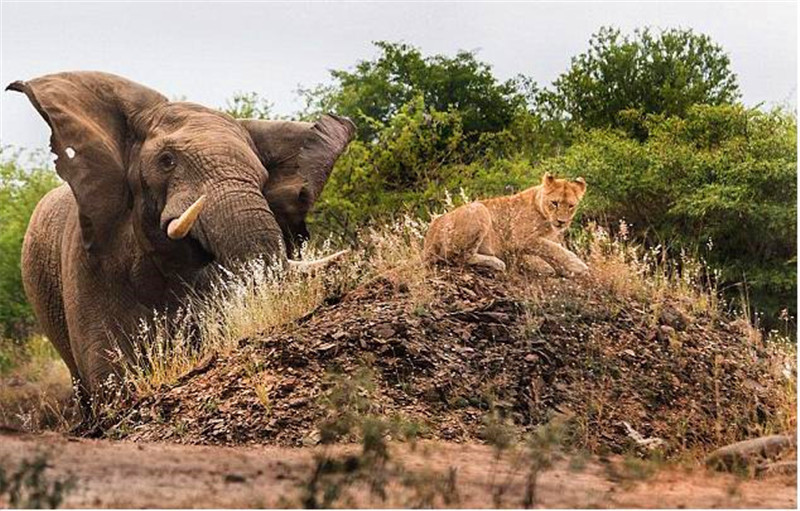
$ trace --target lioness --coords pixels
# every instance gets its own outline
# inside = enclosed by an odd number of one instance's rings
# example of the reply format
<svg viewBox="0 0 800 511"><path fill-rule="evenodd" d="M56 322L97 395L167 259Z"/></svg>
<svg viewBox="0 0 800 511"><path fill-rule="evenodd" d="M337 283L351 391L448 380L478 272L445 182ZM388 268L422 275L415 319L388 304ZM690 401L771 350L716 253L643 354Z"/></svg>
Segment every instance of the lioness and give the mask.
<svg viewBox="0 0 800 511"><path fill-rule="evenodd" d="M505 260L513 256L537 256L541 261L531 261L536 266L550 268L560 274L581 274L588 271L588 266L574 254L558 243L563 232L568 228L576 209L588 186L582 177L572 181L555 178L546 172L540 185L532 187L517 194L477 201L459 207L435 219L431 224L425 238L423 255L426 261L435 261L482 266L503 272L506 267Z"/></svg>

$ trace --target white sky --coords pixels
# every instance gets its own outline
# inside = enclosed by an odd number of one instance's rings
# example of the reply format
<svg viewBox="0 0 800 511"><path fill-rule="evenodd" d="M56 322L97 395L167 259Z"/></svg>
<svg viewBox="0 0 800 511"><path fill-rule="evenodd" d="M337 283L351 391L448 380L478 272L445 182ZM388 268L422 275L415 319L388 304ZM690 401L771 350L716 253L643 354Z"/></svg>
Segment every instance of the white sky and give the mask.
<svg viewBox="0 0 800 511"><path fill-rule="evenodd" d="M590 35L603 25L613 25L627 32L646 25L656 28L684 27L708 34L729 53L746 104L795 104L797 80L797 3L605 3L276 3L12 3L3 1L0 7L0 83L5 87L9 82L65 70L100 70L119 74L149 86L170 97L180 97L217 108L238 91L255 91L274 103L276 112L288 115L301 107L295 92L299 85L309 86L328 80L328 69L351 68L358 60L376 56L371 40L403 41L420 47L424 54L443 53L453 55L458 49L477 50L479 58L491 64L500 80L522 73L533 77L540 85L549 85L568 65L571 57L586 50ZM47 127L22 94L3 91L0 95L0 143L29 148L46 147L49 135Z"/></svg>

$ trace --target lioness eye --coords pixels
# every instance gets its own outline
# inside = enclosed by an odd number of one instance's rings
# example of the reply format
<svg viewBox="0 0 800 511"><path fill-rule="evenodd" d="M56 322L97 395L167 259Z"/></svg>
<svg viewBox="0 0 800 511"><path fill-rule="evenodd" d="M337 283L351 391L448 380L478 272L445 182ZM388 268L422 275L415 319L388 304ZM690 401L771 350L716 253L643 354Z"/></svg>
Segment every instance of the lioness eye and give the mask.
<svg viewBox="0 0 800 511"><path fill-rule="evenodd" d="M551 203L552 207L557 208L558 206L558 201L551 201Z"/></svg>

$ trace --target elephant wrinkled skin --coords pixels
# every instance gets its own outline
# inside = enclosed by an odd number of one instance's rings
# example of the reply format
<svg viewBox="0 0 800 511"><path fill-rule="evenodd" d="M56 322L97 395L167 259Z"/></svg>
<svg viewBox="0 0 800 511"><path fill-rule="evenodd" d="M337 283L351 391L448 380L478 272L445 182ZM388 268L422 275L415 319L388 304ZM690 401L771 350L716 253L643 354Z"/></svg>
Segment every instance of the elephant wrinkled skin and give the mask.
<svg viewBox="0 0 800 511"><path fill-rule="evenodd" d="M58 350L84 395L96 394L116 366L109 355L113 339L131 354L130 338L140 320L155 308L166 310L178 304L188 288L199 288L214 264L228 265L258 256L272 258L287 264L298 243L308 237L304 217L320 194L334 164L353 136L355 126L347 119L326 114L315 123L250 120L238 121L223 113L196 104L170 101L156 91L120 77L100 72L64 72L10 84L6 89L24 93L52 130L51 148L56 156L56 172L67 182L41 199L30 221L23 246L22 271L26 293L45 333Z"/></svg>

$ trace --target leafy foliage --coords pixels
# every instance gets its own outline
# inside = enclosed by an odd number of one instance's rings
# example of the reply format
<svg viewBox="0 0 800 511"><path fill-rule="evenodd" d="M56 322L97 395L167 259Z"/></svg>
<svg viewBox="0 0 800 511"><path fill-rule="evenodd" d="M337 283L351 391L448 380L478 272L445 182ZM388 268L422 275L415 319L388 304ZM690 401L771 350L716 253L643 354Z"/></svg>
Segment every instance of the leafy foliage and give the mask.
<svg viewBox="0 0 800 511"><path fill-rule="evenodd" d="M473 52L460 51L453 57L442 55L424 57L419 49L407 44L380 41L373 44L382 52L376 59L359 61L353 71L341 70L330 71L335 84L300 90L307 103L306 117L326 111L335 111L356 121L359 139L363 141L373 141L382 127L403 110L403 106L420 96L426 105L438 112L456 111L461 115L465 137L472 139L483 133L500 132L512 123L518 108L524 107L531 84L523 78L499 82L492 73L489 65L478 60Z"/></svg>
<svg viewBox="0 0 800 511"><path fill-rule="evenodd" d="M58 184L58 179L54 172L40 164L29 172L16 162L18 156L8 156L0 152L0 329L3 336L21 337L29 331L33 324L33 314L24 294L20 269L21 251L22 243L29 219L36 205L43 195Z"/></svg>
<svg viewBox="0 0 800 511"><path fill-rule="evenodd" d="M543 162L541 169L568 176L584 175L591 187L584 204L583 215L613 225L623 219L632 225L632 231L653 246L660 244L676 257L681 250L700 254L713 268L720 269L723 284L747 282L752 293L751 299L774 316L781 306L796 310L796 116L777 110L769 112L749 111L738 105L711 106L697 104L686 111L685 117L653 115L646 117L645 124L651 136L643 143L618 130L602 129L590 131L563 156Z"/></svg>
<svg viewBox="0 0 800 511"><path fill-rule="evenodd" d="M478 197L509 193L536 184L544 171L571 177L584 176L590 184L582 215L613 226L625 219L634 234L652 246L661 245L676 257L681 250L702 255L721 275L724 284L746 281L753 293L752 299L774 316L782 306L794 310L796 234L796 117L783 111L762 112L733 105L689 107L684 117L649 115L643 121L651 135L644 143L618 129L597 129L583 132L564 155L547 158L535 165L521 153L469 163L464 161L463 121L457 113L429 110L419 98L406 106L376 134L376 143L356 142L341 160L315 211L316 231L352 234L359 226L406 212L426 216L446 195Z"/></svg>
<svg viewBox="0 0 800 511"><path fill-rule="evenodd" d="M590 39L590 49L574 58L570 69L559 77L550 90L539 90L528 77L499 84L473 54L426 57L410 46L377 42L383 53L373 61L360 61L354 71L332 71L333 85L304 91L307 103L319 109L327 108L360 120L361 136L342 157L316 209L312 223L318 232L341 234L357 242L354 232L360 226L406 212L426 217L444 197L481 197L514 192L537 183L544 170L567 176L584 175L591 185L582 216L613 226L623 219L633 226L632 233L652 247L660 245L672 257L687 252L701 256L720 272L721 284L736 296L742 291L737 283L747 281L751 301L774 317L782 306L795 311L796 118L790 112L749 110L735 103L740 93L726 53L707 36L678 28L655 34L648 29L637 30L631 38L612 28L603 28ZM493 115L485 113L504 97L504 107ZM440 94L451 86L464 96ZM483 103L469 95L482 90ZM458 69L450 79L444 69ZM479 119L466 103L482 113Z"/></svg>
<svg viewBox="0 0 800 511"><path fill-rule="evenodd" d="M261 97L255 92L244 93L240 92L234 95L221 110L235 118L244 119L273 119L276 117L273 113L274 105L269 101Z"/></svg>
<svg viewBox="0 0 800 511"><path fill-rule="evenodd" d="M616 127L629 127L639 139L644 137L639 119L646 114L661 113L670 116L683 116L693 104L719 105L732 103L740 97L735 74L730 69L730 61L725 52L706 35L696 34L691 30L671 29L655 35L647 28L635 32L634 37L622 36L619 30L604 27L590 39L588 51L573 58L570 69L555 81L553 90L544 94L543 101L552 103L554 109L585 128Z"/></svg>

